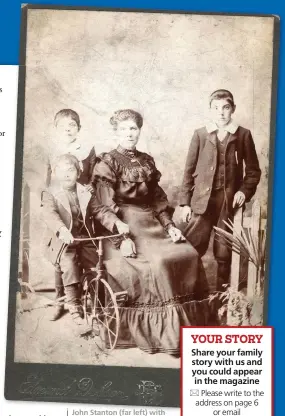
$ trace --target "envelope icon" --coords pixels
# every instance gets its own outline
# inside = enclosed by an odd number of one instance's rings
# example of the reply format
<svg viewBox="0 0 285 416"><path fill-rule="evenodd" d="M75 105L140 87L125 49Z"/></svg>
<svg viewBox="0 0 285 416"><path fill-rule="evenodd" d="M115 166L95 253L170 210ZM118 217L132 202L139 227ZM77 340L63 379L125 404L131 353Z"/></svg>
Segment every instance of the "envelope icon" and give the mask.
<svg viewBox="0 0 285 416"><path fill-rule="evenodd" d="M191 389L190 392L190 396L199 396L199 390L197 389Z"/></svg>

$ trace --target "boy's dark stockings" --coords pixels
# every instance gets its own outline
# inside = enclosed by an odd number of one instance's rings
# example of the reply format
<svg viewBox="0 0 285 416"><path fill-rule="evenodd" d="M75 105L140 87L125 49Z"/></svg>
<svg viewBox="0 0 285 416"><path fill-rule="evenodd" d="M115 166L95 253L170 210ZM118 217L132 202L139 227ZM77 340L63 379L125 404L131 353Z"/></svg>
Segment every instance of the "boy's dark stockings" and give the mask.
<svg viewBox="0 0 285 416"><path fill-rule="evenodd" d="M79 324L83 324L84 313L80 297L81 290L80 289L80 285L77 283L65 286L65 291L67 300L67 304L71 315L75 323Z"/></svg>
<svg viewBox="0 0 285 416"><path fill-rule="evenodd" d="M65 293L62 278L62 273L60 270L60 268L56 268L55 271L55 291L56 293L55 300L57 300L63 297ZM61 304L56 304L54 311L54 312L51 316L50 321L55 321L61 318L64 314L64 303L59 303Z"/></svg>
<svg viewBox="0 0 285 416"><path fill-rule="evenodd" d="M217 271L217 277L216 290L221 292L226 290L226 287L222 285L226 285L229 283L230 271L231 263L229 262L224 262L218 261L217 264L218 264Z"/></svg>

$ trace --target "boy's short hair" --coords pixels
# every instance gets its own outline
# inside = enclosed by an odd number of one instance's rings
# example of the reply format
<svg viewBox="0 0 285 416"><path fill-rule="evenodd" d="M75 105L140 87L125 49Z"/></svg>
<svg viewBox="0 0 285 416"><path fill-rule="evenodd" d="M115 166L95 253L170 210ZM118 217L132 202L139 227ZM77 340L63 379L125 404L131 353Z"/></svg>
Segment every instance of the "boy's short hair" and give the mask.
<svg viewBox="0 0 285 416"><path fill-rule="evenodd" d="M210 95L209 102L210 107L213 100L215 100L226 99L231 105L233 107L235 106L233 94L229 91L224 89L220 89L215 91Z"/></svg>
<svg viewBox="0 0 285 416"><path fill-rule="evenodd" d="M56 113L56 114L54 118L54 123L56 127L58 122L61 118L68 117L75 121L77 124L78 128L80 128L80 118L78 114L78 113L71 109L63 109Z"/></svg>
<svg viewBox="0 0 285 416"><path fill-rule="evenodd" d="M65 162L75 167L79 175L81 172L81 170L79 161L74 155L70 154L64 154L59 156L58 156L55 161L53 167L55 171L56 169L61 162Z"/></svg>

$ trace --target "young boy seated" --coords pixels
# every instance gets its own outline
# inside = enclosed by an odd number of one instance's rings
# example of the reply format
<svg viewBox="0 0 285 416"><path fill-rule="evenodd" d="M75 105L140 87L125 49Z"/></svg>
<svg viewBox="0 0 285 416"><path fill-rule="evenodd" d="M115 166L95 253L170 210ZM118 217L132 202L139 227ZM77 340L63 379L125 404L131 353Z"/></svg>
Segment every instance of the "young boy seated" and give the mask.
<svg viewBox="0 0 285 416"><path fill-rule="evenodd" d="M260 180L261 173L253 139L249 130L233 122L232 116L236 108L232 93L227 90L217 90L211 94L209 101L212 122L205 126L195 131L190 146L187 158L181 192L180 203L182 210L181 220L188 223L184 232L185 237L196 249L201 257L206 253L208 247L212 229L216 226L229 231L224 222L233 217L233 210L241 206L252 198L256 191L257 186ZM213 250L218 264L217 275L217 289L222 290L223 285L228 283L230 274L231 252L223 240L215 239Z"/></svg>
<svg viewBox="0 0 285 416"><path fill-rule="evenodd" d="M98 258L97 257L96 247L91 240L83 242L75 241L76 238L86 238L95 237L96 230L93 231L91 216L97 220L112 233L116 224L118 230L119 225L117 216L106 207L100 208L100 215L97 210L96 205L96 198L87 188L76 182L81 172L78 159L74 156L66 153L65 155L59 156L55 162L54 169L55 180L53 186L42 192L42 216L43 220L47 226L46 234L44 238L46 249L46 254L49 260L61 271L64 288L67 300L67 304L72 317L77 324L83 324L83 310L80 297L80 280L79 261L84 270L89 269L96 266ZM104 222L102 218L102 209L109 215L103 215ZM63 305L58 307L63 309Z"/></svg>

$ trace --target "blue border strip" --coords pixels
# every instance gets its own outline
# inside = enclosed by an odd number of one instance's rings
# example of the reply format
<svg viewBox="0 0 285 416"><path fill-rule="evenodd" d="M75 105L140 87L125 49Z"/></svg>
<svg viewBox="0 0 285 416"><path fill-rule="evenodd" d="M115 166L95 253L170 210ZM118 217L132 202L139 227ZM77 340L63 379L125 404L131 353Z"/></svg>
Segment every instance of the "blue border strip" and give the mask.
<svg viewBox="0 0 285 416"><path fill-rule="evenodd" d="M277 108L277 118L275 142L274 178L272 216L273 215L271 240L269 273L270 277L269 290L268 325L274 326L275 332L275 416L283 416L285 412L285 403L283 399L283 382L285 371L285 356L283 352L285 335L285 325L283 321L283 309L285 289L285 277L283 277L283 260L284 254L283 250L285 233L285 222L283 216L285 200L285 193L282 185L285 181L285 174L282 169L283 157L285 153L285 124L281 117L285 112L285 36L282 29L283 19L285 19L285 3L277 0L265 1L254 1L242 0L238 2L220 1L214 3L210 0L206 1L192 2L181 0L172 1L164 0L142 0L130 1L126 0L100 1L56 1L49 1L43 2L39 0L28 3L37 5L41 4L46 5L115 8L134 8L139 9L202 12L249 14L271 14L278 15L281 20L281 26L279 56ZM20 48L20 26L21 4L20 0L8 0L0 3L0 65L18 65Z"/></svg>

